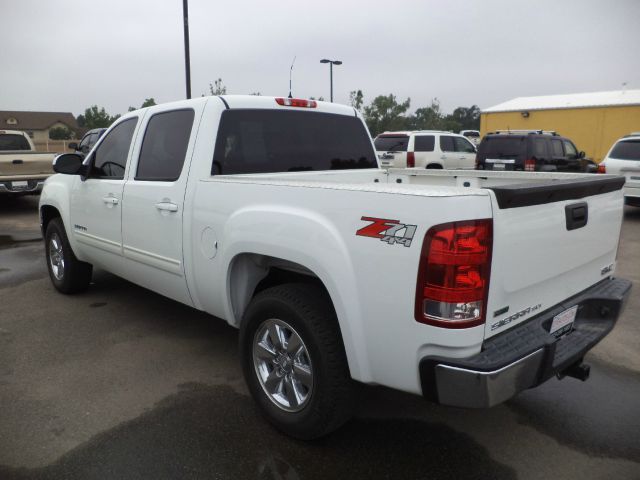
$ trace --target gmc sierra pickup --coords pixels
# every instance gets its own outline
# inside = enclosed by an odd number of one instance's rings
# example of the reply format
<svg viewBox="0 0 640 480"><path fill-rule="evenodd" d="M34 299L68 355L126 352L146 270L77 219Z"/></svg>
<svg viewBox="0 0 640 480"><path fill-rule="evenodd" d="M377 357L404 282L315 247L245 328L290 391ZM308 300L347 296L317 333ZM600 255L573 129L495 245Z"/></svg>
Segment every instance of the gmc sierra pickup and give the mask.
<svg viewBox="0 0 640 480"><path fill-rule="evenodd" d="M84 159L74 153L58 156L41 196L40 215L51 282L63 294L88 288L93 267L101 268L173 299L209 313L240 329L240 353L249 390L267 417L278 429L298 438L314 438L335 430L351 416L357 382L382 385L421 395L439 403L463 407L490 407L554 376L588 377L584 355L612 329L632 286L629 281L613 277L623 212L622 178L616 176L529 172L380 170L371 138L359 113L350 107L308 100L251 96L204 97L128 112L110 128Z"/></svg>
<svg viewBox="0 0 640 480"><path fill-rule="evenodd" d="M56 154L54 153L36 152L32 141L25 132L10 130L0 130L0 193L17 195L28 194L36 194L40 192L44 184L45 179L54 173L52 169L52 162Z"/></svg>

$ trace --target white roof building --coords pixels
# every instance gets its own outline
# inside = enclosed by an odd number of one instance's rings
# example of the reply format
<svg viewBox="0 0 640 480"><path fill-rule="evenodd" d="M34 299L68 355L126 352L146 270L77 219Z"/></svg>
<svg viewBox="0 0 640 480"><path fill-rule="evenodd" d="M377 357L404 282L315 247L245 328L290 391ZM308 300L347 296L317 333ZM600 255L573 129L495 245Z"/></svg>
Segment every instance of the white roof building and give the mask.
<svg viewBox="0 0 640 480"><path fill-rule="evenodd" d="M525 97L519 97L508 101L482 110L481 113L540 110L546 110L580 108L599 107L640 105L640 90L620 90L616 91L610 91L574 94Z"/></svg>

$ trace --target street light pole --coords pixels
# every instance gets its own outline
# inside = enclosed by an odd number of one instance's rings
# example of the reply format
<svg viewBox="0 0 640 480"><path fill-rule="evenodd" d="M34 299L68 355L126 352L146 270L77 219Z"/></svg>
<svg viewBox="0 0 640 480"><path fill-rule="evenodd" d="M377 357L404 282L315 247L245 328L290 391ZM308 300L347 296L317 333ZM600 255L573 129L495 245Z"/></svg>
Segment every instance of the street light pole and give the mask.
<svg viewBox="0 0 640 480"><path fill-rule="evenodd" d="M330 101L333 102L333 65L341 65L343 61L335 60L323 59L319 61L321 62L319 63L329 63L330 65Z"/></svg>
<svg viewBox="0 0 640 480"><path fill-rule="evenodd" d="M189 41L188 12L188 0L183 0L183 15L184 37L185 59L186 92L186 98L191 100L190 64Z"/></svg>

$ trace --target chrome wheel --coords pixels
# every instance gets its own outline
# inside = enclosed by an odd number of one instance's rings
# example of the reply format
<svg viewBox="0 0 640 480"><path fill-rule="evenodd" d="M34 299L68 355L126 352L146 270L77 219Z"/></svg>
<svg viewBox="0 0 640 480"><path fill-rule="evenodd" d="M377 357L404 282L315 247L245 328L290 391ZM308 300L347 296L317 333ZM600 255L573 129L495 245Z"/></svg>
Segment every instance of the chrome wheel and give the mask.
<svg viewBox="0 0 640 480"><path fill-rule="evenodd" d="M63 276L64 276L65 266L62 243L60 238L57 233L53 233L50 238L48 247L51 270L54 276L58 280L62 280Z"/></svg>
<svg viewBox="0 0 640 480"><path fill-rule="evenodd" d="M257 376L264 391L272 402L281 409L288 412L297 412L303 409L310 400L313 390L313 370L307 349L300 336L292 326L279 319L269 319L262 323L256 333L253 342L253 362Z"/></svg>

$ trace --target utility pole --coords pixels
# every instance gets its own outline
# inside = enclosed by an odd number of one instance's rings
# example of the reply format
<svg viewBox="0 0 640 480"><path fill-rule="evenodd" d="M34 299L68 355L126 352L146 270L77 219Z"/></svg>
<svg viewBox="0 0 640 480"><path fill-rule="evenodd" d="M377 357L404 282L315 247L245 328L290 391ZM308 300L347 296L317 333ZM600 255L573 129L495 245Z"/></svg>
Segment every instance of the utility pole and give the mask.
<svg viewBox="0 0 640 480"><path fill-rule="evenodd" d="M341 65L343 61L335 60L323 59L319 61L321 62L319 63L329 63L330 65L330 101L333 102L333 65Z"/></svg>
<svg viewBox="0 0 640 480"><path fill-rule="evenodd" d="M190 67L189 35L188 14L188 0L183 0L183 14L184 36L185 60L186 93L186 98L191 100L191 90Z"/></svg>

